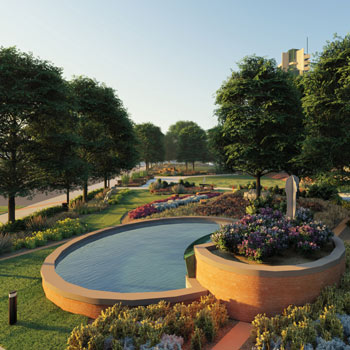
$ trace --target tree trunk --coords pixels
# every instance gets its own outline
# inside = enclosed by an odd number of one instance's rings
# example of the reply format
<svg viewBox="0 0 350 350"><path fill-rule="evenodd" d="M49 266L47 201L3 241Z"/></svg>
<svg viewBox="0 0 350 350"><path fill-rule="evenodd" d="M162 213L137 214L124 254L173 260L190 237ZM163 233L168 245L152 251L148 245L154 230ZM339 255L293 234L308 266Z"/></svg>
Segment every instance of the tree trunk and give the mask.
<svg viewBox="0 0 350 350"><path fill-rule="evenodd" d="M192 168L194 172L195 169L195 161L192 162Z"/></svg>
<svg viewBox="0 0 350 350"><path fill-rule="evenodd" d="M86 181L83 186L83 202L86 203L88 202L88 181Z"/></svg>
<svg viewBox="0 0 350 350"><path fill-rule="evenodd" d="M107 183L109 189L111 187L110 184L110 178L108 178L107 182L108 180L108 185Z"/></svg>
<svg viewBox="0 0 350 350"><path fill-rule="evenodd" d="M188 162L186 160L185 164L186 168L186 173L188 170Z"/></svg>
<svg viewBox="0 0 350 350"><path fill-rule="evenodd" d="M144 162L146 163L146 171L150 170L149 169L149 162L148 161Z"/></svg>
<svg viewBox="0 0 350 350"><path fill-rule="evenodd" d="M69 208L70 194L70 188L71 187L67 186L66 191L66 199L67 205Z"/></svg>
<svg viewBox="0 0 350 350"><path fill-rule="evenodd" d="M8 198L8 222L14 222L15 220L15 197L10 195Z"/></svg>
<svg viewBox="0 0 350 350"><path fill-rule="evenodd" d="M105 190L108 186L108 181L107 177L104 177L104 188Z"/></svg>
<svg viewBox="0 0 350 350"><path fill-rule="evenodd" d="M256 178L256 190L257 198L259 198L261 194L261 185L260 181L261 179L261 175L257 175Z"/></svg>

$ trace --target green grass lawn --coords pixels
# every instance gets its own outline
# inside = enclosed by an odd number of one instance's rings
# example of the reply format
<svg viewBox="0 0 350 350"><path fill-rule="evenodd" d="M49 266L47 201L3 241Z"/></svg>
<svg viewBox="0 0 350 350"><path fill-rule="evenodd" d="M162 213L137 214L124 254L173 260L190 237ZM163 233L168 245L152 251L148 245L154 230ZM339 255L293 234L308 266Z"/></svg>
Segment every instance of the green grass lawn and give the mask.
<svg viewBox="0 0 350 350"><path fill-rule="evenodd" d="M46 299L42 289L40 271L42 263L48 254L52 252L55 248L48 248L19 257L0 262L0 322L1 326L0 339L0 344L7 350L15 350L19 349L24 350L61 350L65 349L66 341L74 327L87 322L87 317L72 314L62 310ZM16 325L8 326L8 293L16 289L18 293L18 321Z"/></svg>
<svg viewBox="0 0 350 350"><path fill-rule="evenodd" d="M8 207L6 206L0 206L0 215L3 214L7 213L8 209ZM23 206L16 206L16 210L17 209L23 208Z"/></svg>
<svg viewBox="0 0 350 350"><path fill-rule="evenodd" d="M175 167L178 171L182 172L186 172L186 167L184 163L175 163L177 164L169 163L164 163L166 164L158 165L152 168L154 170L161 170L165 168L171 168ZM198 171L209 172L214 172L215 174L216 167L213 165L208 165L210 164L196 162L195 165L195 171L200 172ZM188 163L188 171L192 171L192 163Z"/></svg>
<svg viewBox="0 0 350 350"><path fill-rule="evenodd" d="M190 182L194 182L198 185L203 182L205 177L205 183L210 184L214 184L218 187L226 187L230 188L233 186L237 187L239 185L244 185L250 182L254 182L256 179L248 175L227 175L223 176L205 176L191 177L187 179ZM263 177L260 182L264 188L265 186L269 187L279 185L277 186L285 188L285 182L281 180L277 180L267 177Z"/></svg>
<svg viewBox="0 0 350 350"><path fill-rule="evenodd" d="M82 218L83 222L87 223L92 230L95 230L103 228L120 224L120 220L123 215L127 212L137 207L155 200L160 199L164 199L169 196L162 195L156 195L152 194L147 190L134 190L125 195L122 199L118 205L112 206L101 212L88 215Z"/></svg>

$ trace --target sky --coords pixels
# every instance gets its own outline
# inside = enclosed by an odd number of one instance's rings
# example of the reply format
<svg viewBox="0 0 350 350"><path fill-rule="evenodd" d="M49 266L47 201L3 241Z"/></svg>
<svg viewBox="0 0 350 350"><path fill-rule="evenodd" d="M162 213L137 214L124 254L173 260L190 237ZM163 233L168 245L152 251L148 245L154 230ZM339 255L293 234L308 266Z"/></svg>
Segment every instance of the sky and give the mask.
<svg viewBox="0 0 350 350"><path fill-rule="evenodd" d="M65 79L82 75L92 78L115 89L135 123L151 122L160 127L164 133L178 120L192 120L206 130L218 124L215 114L215 94L243 57L254 54L281 61L281 53L291 48L306 48L306 37L308 37L310 55L321 51L327 40L332 40L334 33L343 36L350 32L350 0L309 0L305 1L263 0L109 0L0 0L0 47L16 46L20 51L29 52L62 68Z"/></svg>

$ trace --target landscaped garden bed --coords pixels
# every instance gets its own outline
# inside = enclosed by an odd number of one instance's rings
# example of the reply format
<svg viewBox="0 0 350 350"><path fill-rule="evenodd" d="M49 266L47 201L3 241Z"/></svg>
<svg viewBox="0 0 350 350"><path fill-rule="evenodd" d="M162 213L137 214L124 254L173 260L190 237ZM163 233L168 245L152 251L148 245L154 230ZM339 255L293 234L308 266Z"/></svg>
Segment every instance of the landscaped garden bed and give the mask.
<svg viewBox="0 0 350 350"><path fill-rule="evenodd" d="M280 312L290 304L302 305L307 302L312 302L320 293L323 288L339 282L345 268L345 251L342 241L338 238L333 236L333 232L322 223L313 220L310 210L299 208L295 219L285 218L279 211L268 208L261 208L258 214L244 216L238 222L222 227L212 235L212 243L195 246L196 270L196 279L203 287L208 289L215 297L225 302L230 316L236 319L244 321L252 321L255 315L262 313L272 316ZM272 259L275 255L279 256L279 261ZM260 264L250 264L250 261L256 261Z"/></svg>
<svg viewBox="0 0 350 350"><path fill-rule="evenodd" d="M196 186L195 183L188 182L181 179L178 183L170 182L170 183L164 180L158 179L149 186L150 192L156 194L173 194L171 193L180 194L194 194L201 191L210 191L214 189L214 185L204 185Z"/></svg>
<svg viewBox="0 0 350 350"><path fill-rule="evenodd" d="M330 350L350 350L350 344L350 255L350 245L346 243L346 270L338 286L333 285L325 288L317 298L314 303L301 306L290 306L284 310L282 314L270 318L265 315L258 315L253 322L253 331L252 338L257 350L270 349L283 350L281 349Z"/></svg>
<svg viewBox="0 0 350 350"><path fill-rule="evenodd" d="M118 180L117 184L118 186L131 187L139 187L144 185L151 179L155 177L149 172L144 170L142 171L134 172L130 175L128 174L124 174L121 178L121 180Z"/></svg>
<svg viewBox="0 0 350 350"><path fill-rule="evenodd" d="M142 197L143 203L148 203L153 201L157 197L146 191L131 191L126 195L129 205L121 198L121 206L112 206L104 210L83 217L82 222L86 222L95 229L118 224L121 215L126 211L139 206ZM201 211L208 210L208 214L213 212L216 207L220 206L220 199L222 199L222 212L217 216L226 216L229 210L236 211L232 214L240 219L245 213L245 208L250 203L244 199L243 205L239 205L243 198L240 192L235 193L227 193L217 197L207 200L206 203L194 203L176 208L165 210L163 212L153 215L173 215L172 212L190 209L194 212L199 207ZM340 206L333 204L329 201L324 201L319 199L301 198L299 200L301 206L307 207L315 212L315 218L329 215L329 221L334 225L347 215L348 211ZM5 347L10 346L11 342L7 338L1 342ZM24 349L31 349L30 341L25 341ZM38 283L42 298L44 298L40 285ZM227 202L227 208L225 208L224 202ZM231 202L230 197L236 198ZM60 311L64 315L71 315ZM4 303L4 308L8 305ZM334 220L333 215L337 216ZM152 215L147 218L153 218ZM93 224L96 221L98 225ZM38 268L39 272L41 262ZM137 198L141 196L139 201ZM67 327L66 333L69 331Z"/></svg>
<svg viewBox="0 0 350 350"><path fill-rule="evenodd" d="M258 214L250 215L246 215L236 223L225 226L212 235L212 240L218 249L236 254L245 256L252 260L262 262L267 258L278 254L283 255L283 252L290 248L294 248L297 252L310 256L323 248L330 242L333 232L325 225L318 221L314 221L312 213L309 209L299 208L294 219L286 218L280 211L269 208L261 208Z"/></svg>
<svg viewBox="0 0 350 350"><path fill-rule="evenodd" d="M176 350L187 349L201 349L205 343L211 343L215 340L220 329L224 327L228 321L226 307L211 296L201 298L200 302L194 302L188 305L181 303L173 305L163 302L145 307L129 308L117 304L103 312L92 324L75 328L68 340L67 350L96 349L103 349L107 350L116 349L137 349L149 350L172 349Z"/></svg>
<svg viewBox="0 0 350 350"><path fill-rule="evenodd" d="M153 214L158 213L173 208L175 208L193 203L199 202L202 200L211 198L221 195L218 191L205 194L197 195L183 195L185 196L174 195L165 199L161 200L157 200L139 207L129 212L128 215L129 219L133 220L147 217Z"/></svg>
<svg viewBox="0 0 350 350"><path fill-rule="evenodd" d="M178 163L174 164L168 164L156 165L152 167L150 171L155 175L160 176L180 176L203 175L216 175L217 171L214 165L204 164L197 162L195 170L190 170L186 168L185 164Z"/></svg>
<svg viewBox="0 0 350 350"><path fill-rule="evenodd" d="M30 249L45 245L50 241L59 241L80 234L87 232L89 229L88 225L81 221L79 217L89 214L103 211L111 205L115 205L129 192L128 188L115 193L106 200L106 193L111 190L98 189L93 191L88 194L88 202L84 204L82 196L79 196L69 202L69 211L65 208L61 206L56 206L41 210L29 216L4 225L0 225L0 254L18 250L23 248Z"/></svg>

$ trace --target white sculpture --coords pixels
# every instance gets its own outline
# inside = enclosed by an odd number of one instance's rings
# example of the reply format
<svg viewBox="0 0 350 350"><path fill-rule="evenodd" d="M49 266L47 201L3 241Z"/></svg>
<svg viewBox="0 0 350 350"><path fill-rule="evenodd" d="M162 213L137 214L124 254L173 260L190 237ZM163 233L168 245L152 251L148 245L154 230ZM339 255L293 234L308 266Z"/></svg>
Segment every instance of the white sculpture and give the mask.
<svg viewBox="0 0 350 350"><path fill-rule="evenodd" d="M298 189L299 184L299 180L297 176L293 175L291 175L286 181L285 192L286 190L287 204L287 210L286 217L288 217L292 219L294 219L296 212L296 197Z"/></svg>

